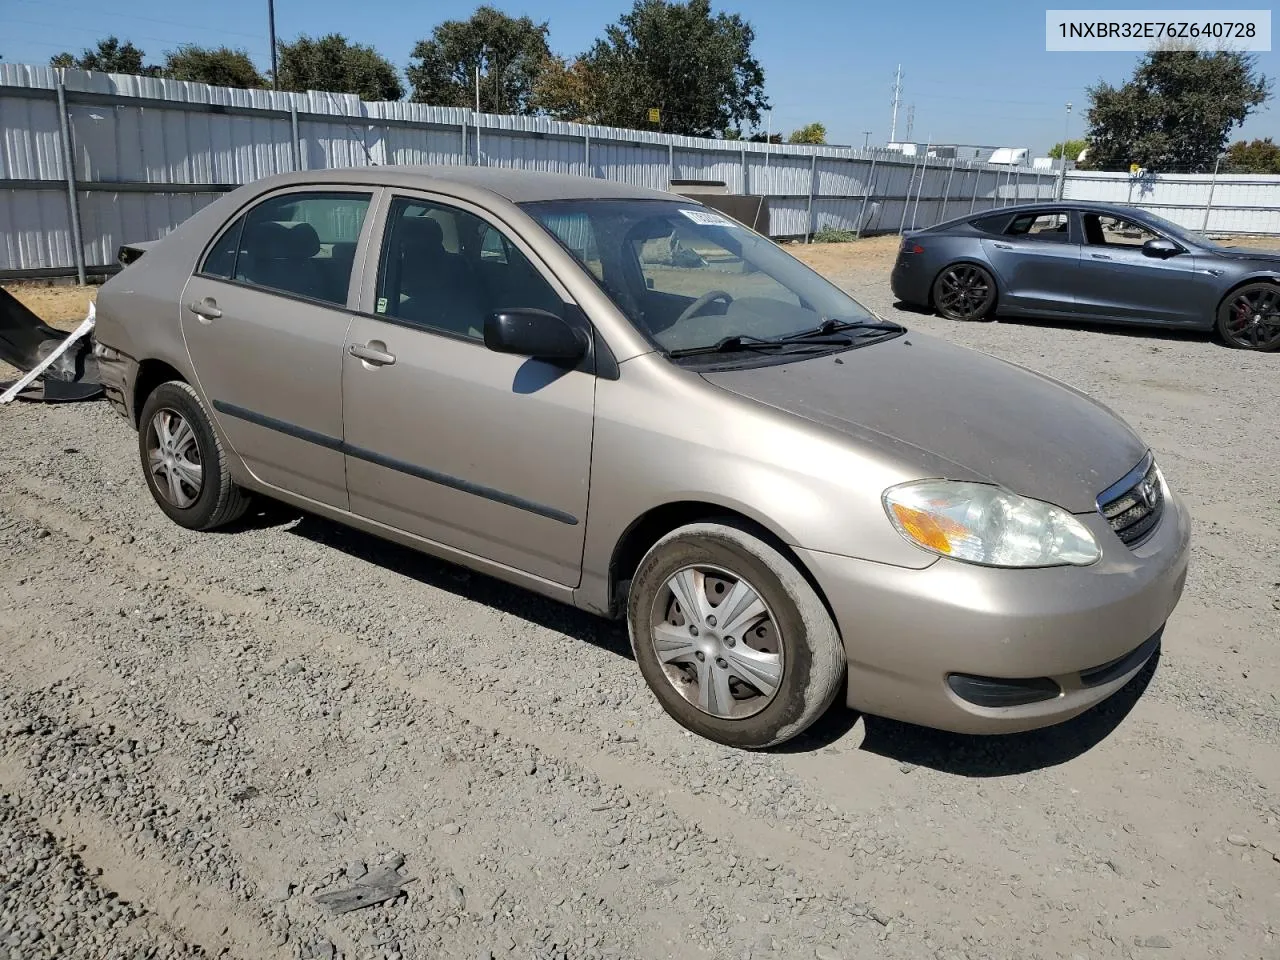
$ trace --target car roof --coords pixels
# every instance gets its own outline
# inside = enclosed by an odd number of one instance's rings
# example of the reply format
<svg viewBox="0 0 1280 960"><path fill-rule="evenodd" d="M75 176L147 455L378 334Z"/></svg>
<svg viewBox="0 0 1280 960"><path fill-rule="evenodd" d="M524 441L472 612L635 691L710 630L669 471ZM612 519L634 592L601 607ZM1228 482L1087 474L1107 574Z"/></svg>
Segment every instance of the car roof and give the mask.
<svg viewBox="0 0 1280 960"><path fill-rule="evenodd" d="M988 216L1005 215L1014 215L1023 213L1043 211L1060 211L1071 210L1101 213L1129 219L1140 219L1145 213L1140 209L1111 204L1069 200L1043 201L994 208L968 215L960 219L965 222Z"/></svg>
<svg viewBox="0 0 1280 960"><path fill-rule="evenodd" d="M527 171L507 168L454 165L384 165L317 170L286 174L272 178L271 186L342 184L352 184L438 190L450 193L455 186L466 190L482 190L516 203L575 199L656 199L695 202L671 193L594 177Z"/></svg>

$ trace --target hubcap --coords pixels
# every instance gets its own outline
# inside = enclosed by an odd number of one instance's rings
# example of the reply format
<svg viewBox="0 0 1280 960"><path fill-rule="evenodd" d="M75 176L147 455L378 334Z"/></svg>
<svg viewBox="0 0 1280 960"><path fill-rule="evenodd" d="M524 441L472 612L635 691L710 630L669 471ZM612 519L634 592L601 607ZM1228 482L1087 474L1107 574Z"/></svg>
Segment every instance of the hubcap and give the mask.
<svg viewBox="0 0 1280 960"><path fill-rule="evenodd" d="M1230 305L1223 332L1232 341L1239 346L1254 349L1268 349L1280 343L1280 292L1269 286L1247 287L1237 294Z"/></svg>
<svg viewBox="0 0 1280 960"><path fill-rule="evenodd" d="M166 501L179 508L189 508L199 497L203 482L203 469L195 434L189 422L180 414L172 409L162 408L155 413L148 426L147 439L147 451L148 467L154 478L156 488Z"/></svg>
<svg viewBox="0 0 1280 960"><path fill-rule="evenodd" d="M700 711L722 719L743 719L761 711L774 699L783 675L783 646L773 613L755 588L746 580L718 567L698 565L684 568L670 577L656 598L651 615L651 636L654 650L672 687Z"/></svg>
<svg viewBox="0 0 1280 960"><path fill-rule="evenodd" d="M958 265L946 271L942 276L938 296L939 306L953 315L967 319L981 314L989 304L991 292L990 284L982 271L975 267L967 265Z"/></svg>

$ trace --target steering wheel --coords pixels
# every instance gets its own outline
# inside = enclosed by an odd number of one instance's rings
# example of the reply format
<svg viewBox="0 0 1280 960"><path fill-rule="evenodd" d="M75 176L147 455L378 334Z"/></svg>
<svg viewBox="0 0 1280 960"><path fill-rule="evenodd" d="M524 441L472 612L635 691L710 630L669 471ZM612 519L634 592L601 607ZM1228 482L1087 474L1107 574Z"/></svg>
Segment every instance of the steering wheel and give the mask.
<svg viewBox="0 0 1280 960"><path fill-rule="evenodd" d="M727 304L734 302L732 295L722 290L710 290L696 299L678 317L675 322L677 324L696 316L700 311L710 304L717 301L723 301Z"/></svg>

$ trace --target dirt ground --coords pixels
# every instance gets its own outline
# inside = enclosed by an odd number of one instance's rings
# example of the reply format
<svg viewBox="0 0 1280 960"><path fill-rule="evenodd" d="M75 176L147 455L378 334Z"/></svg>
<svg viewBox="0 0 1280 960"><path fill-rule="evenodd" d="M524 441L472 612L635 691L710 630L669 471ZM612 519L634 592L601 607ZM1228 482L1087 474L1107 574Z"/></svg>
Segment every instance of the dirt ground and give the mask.
<svg viewBox="0 0 1280 960"><path fill-rule="evenodd" d="M1117 410L1145 436L1194 515L1194 556L1184 599L1167 627L1161 659L1109 702L1066 726L988 740L941 734L836 709L797 744L765 754L736 753L690 736L665 717L641 682L622 629L476 575L268 503L232 532L191 536L166 520L146 494L133 431L104 404L0 407L0 937L0 956L324 958L931 958L1276 960L1280 949L1280 503L1276 490L1280 358L1229 351L1206 337L1009 322L959 325L893 308L886 275L896 238L798 251L874 309L911 327L1027 365L1082 388ZM391 902L332 917L313 899L393 864L410 880ZM23 291L54 321L83 317L82 291Z"/></svg>

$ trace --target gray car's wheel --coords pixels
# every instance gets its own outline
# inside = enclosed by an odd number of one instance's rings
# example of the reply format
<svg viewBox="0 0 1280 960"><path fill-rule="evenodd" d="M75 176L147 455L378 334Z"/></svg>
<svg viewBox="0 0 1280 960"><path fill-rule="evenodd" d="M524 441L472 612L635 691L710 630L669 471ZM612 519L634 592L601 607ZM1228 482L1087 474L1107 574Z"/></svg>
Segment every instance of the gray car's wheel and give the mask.
<svg viewBox="0 0 1280 960"><path fill-rule="evenodd" d="M697 523L680 528L663 537L642 559L631 584L628 602L628 627L633 651L645 679L664 708L680 724L706 738L735 747L758 750L799 735L826 711L840 688L846 669L844 649L828 612L810 584L782 554L756 536L728 523Z"/></svg>
<svg viewBox="0 0 1280 960"><path fill-rule="evenodd" d="M1219 307L1216 326L1219 334L1227 345L1234 348L1261 351L1274 351L1280 348L1280 286L1270 283L1261 282L1244 285L1227 296Z"/></svg>
<svg viewBox="0 0 1280 960"><path fill-rule="evenodd" d="M233 521L243 514L248 505L248 496L232 481L224 452L202 403L193 388L181 381L171 381L158 386L146 399L139 420L139 450L147 485L160 508L177 524L192 530L209 530Z"/></svg>
<svg viewBox="0 0 1280 960"><path fill-rule="evenodd" d="M996 303L996 284L992 275L982 267L971 263L957 263L944 268L935 279L932 290L932 301L938 312L946 318L958 321L974 321L984 319L992 314Z"/></svg>

